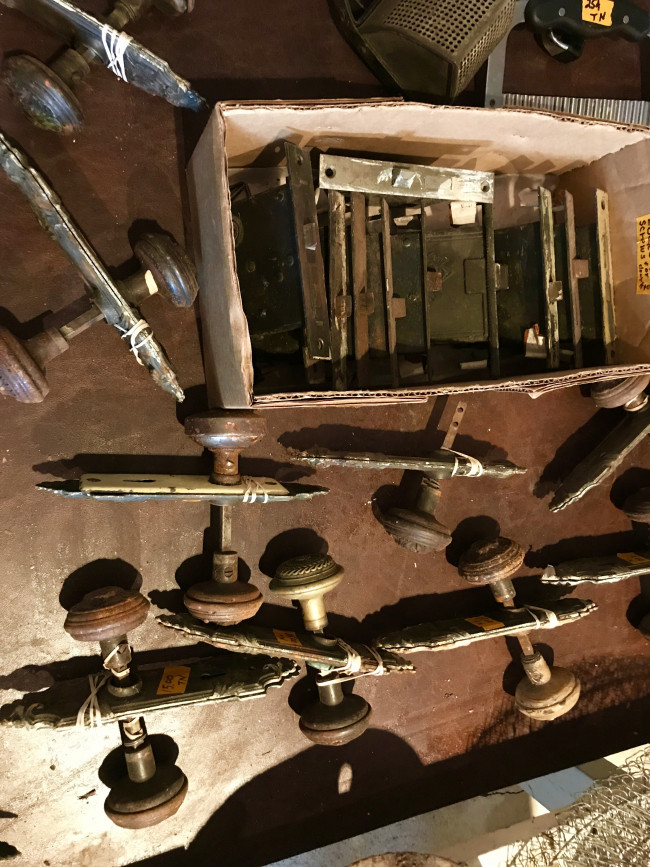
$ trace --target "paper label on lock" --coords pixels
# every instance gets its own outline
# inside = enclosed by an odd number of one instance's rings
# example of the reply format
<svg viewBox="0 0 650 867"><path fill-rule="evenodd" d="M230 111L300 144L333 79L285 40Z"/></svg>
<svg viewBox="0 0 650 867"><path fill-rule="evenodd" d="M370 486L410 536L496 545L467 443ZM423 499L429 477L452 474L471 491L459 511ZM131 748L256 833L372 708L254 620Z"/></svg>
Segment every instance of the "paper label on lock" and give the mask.
<svg viewBox="0 0 650 867"><path fill-rule="evenodd" d="M465 618L467 622L476 626L485 631L487 631L505 626L504 624L489 617L480 615L480 616Z"/></svg>
<svg viewBox="0 0 650 867"><path fill-rule="evenodd" d="M294 646L302 646L301 642L295 632L274 629L273 632L277 641L283 644Z"/></svg>
<svg viewBox="0 0 650 867"><path fill-rule="evenodd" d="M157 695L175 695L184 693L188 684L191 669L186 666L171 666L165 668L157 689Z"/></svg>
<svg viewBox="0 0 650 867"><path fill-rule="evenodd" d="M650 214L636 218L637 262L637 277L636 294L650 294Z"/></svg>
<svg viewBox="0 0 650 867"><path fill-rule="evenodd" d="M650 559L642 555L638 554L634 552L628 552L626 553L618 553L617 557L633 565L644 565L642 564L650 563Z"/></svg>

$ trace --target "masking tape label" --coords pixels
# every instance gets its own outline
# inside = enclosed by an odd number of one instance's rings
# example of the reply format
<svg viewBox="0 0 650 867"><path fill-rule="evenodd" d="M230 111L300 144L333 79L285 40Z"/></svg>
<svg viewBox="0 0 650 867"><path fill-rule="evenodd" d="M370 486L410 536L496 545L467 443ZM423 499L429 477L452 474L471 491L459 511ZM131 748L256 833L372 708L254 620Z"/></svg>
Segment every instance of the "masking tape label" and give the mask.
<svg viewBox="0 0 650 867"><path fill-rule="evenodd" d="M274 629L273 632L277 641L283 644L294 646L302 646L301 642L295 632Z"/></svg>
<svg viewBox="0 0 650 867"><path fill-rule="evenodd" d="M637 294L650 294L650 214L637 218L637 286L636 290Z"/></svg>
<svg viewBox="0 0 650 867"><path fill-rule="evenodd" d="M594 23L607 27L612 27L612 15L614 7L614 0L582 0L582 20L590 23Z"/></svg>
<svg viewBox="0 0 650 867"><path fill-rule="evenodd" d="M477 616L475 617L465 618L467 622L472 624L480 628L485 631L488 631L505 626L503 623L486 616Z"/></svg>
<svg viewBox="0 0 650 867"><path fill-rule="evenodd" d="M626 553L618 553L617 557L633 565L637 565L650 564L650 559L639 554L632 552Z"/></svg>
<svg viewBox="0 0 650 867"><path fill-rule="evenodd" d="M187 688L190 672L190 668L185 666L172 666L165 668L157 689L157 695L170 695L183 694Z"/></svg>

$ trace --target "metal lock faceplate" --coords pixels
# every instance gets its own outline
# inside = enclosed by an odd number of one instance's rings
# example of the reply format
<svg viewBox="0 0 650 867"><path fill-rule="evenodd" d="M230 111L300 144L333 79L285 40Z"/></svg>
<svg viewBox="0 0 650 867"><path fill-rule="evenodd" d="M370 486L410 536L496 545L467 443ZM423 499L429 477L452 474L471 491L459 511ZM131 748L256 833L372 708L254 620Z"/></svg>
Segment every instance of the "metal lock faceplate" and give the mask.
<svg viewBox="0 0 650 867"><path fill-rule="evenodd" d="M544 321L544 299L540 289L542 282L542 261L539 223L535 222L521 226L497 230L495 234L496 258L498 263L508 263L508 289L498 295L499 333L500 339L522 345L524 329ZM590 341L601 344L602 334L596 226L576 227L576 248L578 259L588 261L588 273L578 281L583 342L588 346ZM563 301L559 305L559 333L561 344L571 340L570 319L567 302L569 297L567 267L567 247L564 233L555 232L554 241L556 260L556 277L564 286Z"/></svg>
<svg viewBox="0 0 650 867"><path fill-rule="evenodd" d="M423 285L429 307L429 334L431 342L474 343L486 341L488 336L483 235L480 230L456 228L450 232L427 233L427 275L435 279L423 281L423 261L420 231L402 231L391 235L394 293L396 298L404 300L405 316L396 319L397 352L406 354L426 351L423 341L424 327L424 310ZM381 352L386 350L384 322L386 313L381 290L382 273L379 237L368 233L368 277L375 299L380 299L370 319L371 348ZM467 266L471 263L479 263L479 267Z"/></svg>
<svg viewBox="0 0 650 867"><path fill-rule="evenodd" d="M300 330L303 325L300 271L297 247L293 227L291 194L288 185L260 193L248 199L235 200L232 204L238 277L244 309L252 338Z"/></svg>

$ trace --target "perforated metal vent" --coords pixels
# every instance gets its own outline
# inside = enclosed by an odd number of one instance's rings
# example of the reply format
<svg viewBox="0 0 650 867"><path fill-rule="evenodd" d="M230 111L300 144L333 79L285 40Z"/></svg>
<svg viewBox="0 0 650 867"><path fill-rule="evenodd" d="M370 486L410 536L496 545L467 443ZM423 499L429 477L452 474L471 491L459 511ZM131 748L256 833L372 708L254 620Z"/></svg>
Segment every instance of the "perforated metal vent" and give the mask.
<svg viewBox="0 0 650 867"><path fill-rule="evenodd" d="M455 76L459 77L454 90L458 92L486 59L488 55L508 31L513 15L515 0L399 0L387 13L383 20L384 26L403 30L414 36L419 43L426 43L431 51L446 58L455 68Z"/></svg>
<svg viewBox="0 0 650 867"><path fill-rule="evenodd" d="M458 76L459 80L457 86L460 91L474 75L507 33L512 20L514 7L514 0L506 4L488 29L461 62Z"/></svg>

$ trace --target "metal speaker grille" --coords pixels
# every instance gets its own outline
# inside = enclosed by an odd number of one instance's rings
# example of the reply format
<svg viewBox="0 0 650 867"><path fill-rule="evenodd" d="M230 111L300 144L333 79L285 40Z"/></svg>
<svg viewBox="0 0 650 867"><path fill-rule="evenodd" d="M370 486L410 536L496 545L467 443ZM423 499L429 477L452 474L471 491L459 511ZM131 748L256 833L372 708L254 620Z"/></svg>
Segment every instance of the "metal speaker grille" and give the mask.
<svg viewBox="0 0 650 867"><path fill-rule="evenodd" d="M515 0L398 0L382 22L386 26L399 28L417 37L419 42L425 41L435 53L445 55L450 63L456 67L459 80L456 91L471 77L508 30L513 15Z"/></svg>
<svg viewBox="0 0 650 867"><path fill-rule="evenodd" d="M461 62L458 77L457 89L462 90L465 85L474 75L486 59L506 35L511 25L514 10L515 0L508 0L488 29Z"/></svg>

